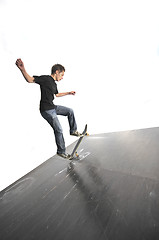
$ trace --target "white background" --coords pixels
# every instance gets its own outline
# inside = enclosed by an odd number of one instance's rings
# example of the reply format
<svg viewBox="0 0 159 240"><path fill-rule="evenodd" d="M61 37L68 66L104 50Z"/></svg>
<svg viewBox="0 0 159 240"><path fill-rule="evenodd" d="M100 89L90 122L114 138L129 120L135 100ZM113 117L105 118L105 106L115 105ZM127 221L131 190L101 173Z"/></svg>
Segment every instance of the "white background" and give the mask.
<svg viewBox="0 0 159 240"><path fill-rule="evenodd" d="M97 0L25 0L0 0L0 74L1 78L0 99L1 120L0 125L0 191L4 188L52 156L56 153L53 131L40 115L39 110L40 90L37 84L28 84L23 78L15 64L16 58L21 58L24 62L26 69L30 75L50 74L51 67L56 63L64 65L66 69L64 79L58 83L59 92L74 90L78 93L74 96L67 96L55 99L55 104L60 104L73 108L75 113L79 131L82 131L86 122L90 134L159 126L159 115L158 110L159 96L158 92L159 66L159 9L157 0ZM61 117L60 120L63 127L65 139L67 146L77 139L69 136L67 118Z"/></svg>

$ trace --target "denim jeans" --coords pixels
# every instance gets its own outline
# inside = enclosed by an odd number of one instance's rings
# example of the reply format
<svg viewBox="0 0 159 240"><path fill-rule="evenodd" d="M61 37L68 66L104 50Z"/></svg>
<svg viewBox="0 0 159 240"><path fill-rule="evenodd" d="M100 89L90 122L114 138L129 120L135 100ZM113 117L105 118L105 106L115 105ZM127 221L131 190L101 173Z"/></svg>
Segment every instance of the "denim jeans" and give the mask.
<svg viewBox="0 0 159 240"><path fill-rule="evenodd" d="M42 112L41 113L42 117L50 124L54 131L56 144L57 146L57 153L62 154L60 153L65 153L66 148L65 147L65 143L63 135L63 131L61 125L57 116L58 115L67 116L68 118L69 125L70 129L70 134L77 130L77 126L73 110L71 108L63 107L65 106L56 105L56 108L54 109L49 110Z"/></svg>

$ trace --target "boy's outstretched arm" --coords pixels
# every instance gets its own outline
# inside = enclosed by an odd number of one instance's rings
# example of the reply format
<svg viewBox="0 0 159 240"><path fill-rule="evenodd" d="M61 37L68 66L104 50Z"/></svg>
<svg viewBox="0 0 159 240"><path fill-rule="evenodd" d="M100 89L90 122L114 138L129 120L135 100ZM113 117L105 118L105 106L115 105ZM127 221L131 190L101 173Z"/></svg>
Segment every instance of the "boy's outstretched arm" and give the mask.
<svg viewBox="0 0 159 240"><path fill-rule="evenodd" d="M60 97L68 95L75 95L77 93L75 91L71 91L69 92L65 92L56 94L56 97Z"/></svg>
<svg viewBox="0 0 159 240"><path fill-rule="evenodd" d="M26 72L23 61L19 58L19 59L16 60L16 64L18 68L19 68L27 82L32 83L34 82L34 77L32 77Z"/></svg>

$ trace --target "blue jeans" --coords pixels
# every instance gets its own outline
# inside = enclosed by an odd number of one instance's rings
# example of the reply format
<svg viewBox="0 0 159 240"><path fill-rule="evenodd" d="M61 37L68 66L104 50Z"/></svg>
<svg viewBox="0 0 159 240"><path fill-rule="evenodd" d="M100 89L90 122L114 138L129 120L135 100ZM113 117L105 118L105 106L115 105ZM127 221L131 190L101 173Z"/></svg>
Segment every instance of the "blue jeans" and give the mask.
<svg viewBox="0 0 159 240"><path fill-rule="evenodd" d="M54 131L56 144L57 146L57 153L62 154L63 152L64 154L66 149L65 147L65 143L63 135L63 131L60 123L58 119L57 115L67 116L68 118L69 125L70 129L70 134L77 130L77 126L73 110L70 108L69 108L62 106L56 105L56 108L54 109L49 110L42 112L41 113L42 117L50 124Z"/></svg>

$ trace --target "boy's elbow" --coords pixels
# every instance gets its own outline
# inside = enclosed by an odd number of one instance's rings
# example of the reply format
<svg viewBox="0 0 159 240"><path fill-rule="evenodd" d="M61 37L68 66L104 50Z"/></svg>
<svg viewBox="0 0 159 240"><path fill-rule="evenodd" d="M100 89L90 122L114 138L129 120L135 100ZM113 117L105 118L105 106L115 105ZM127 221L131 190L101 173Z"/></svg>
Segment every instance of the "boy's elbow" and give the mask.
<svg viewBox="0 0 159 240"><path fill-rule="evenodd" d="M28 82L29 83L34 83L34 78L33 77L25 80Z"/></svg>

